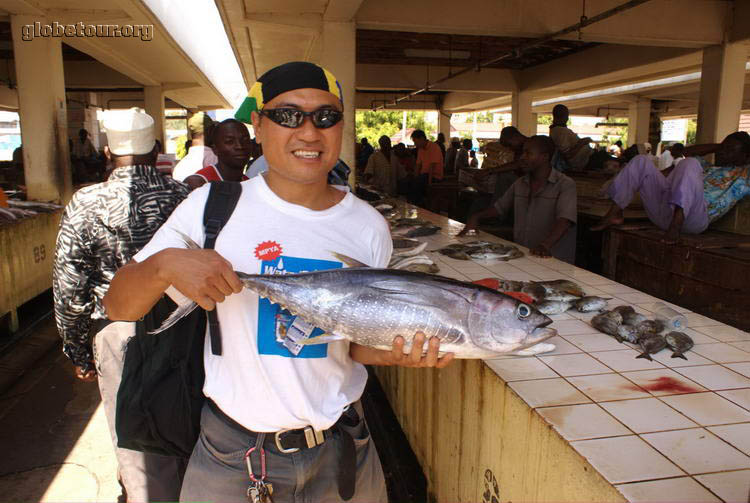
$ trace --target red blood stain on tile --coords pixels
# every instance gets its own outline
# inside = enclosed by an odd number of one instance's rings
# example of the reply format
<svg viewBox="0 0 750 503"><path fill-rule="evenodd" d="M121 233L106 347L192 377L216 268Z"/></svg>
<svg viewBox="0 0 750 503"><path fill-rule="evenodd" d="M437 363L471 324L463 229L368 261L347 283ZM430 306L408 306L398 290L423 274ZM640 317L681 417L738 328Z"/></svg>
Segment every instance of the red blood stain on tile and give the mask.
<svg viewBox="0 0 750 503"><path fill-rule="evenodd" d="M671 377L664 376L649 380L649 384L640 385L629 385L624 387L627 389L637 391L641 391L643 390L655 392L671 392L676 394L683 393L696 393L702 390L690 386Z"/></svg>

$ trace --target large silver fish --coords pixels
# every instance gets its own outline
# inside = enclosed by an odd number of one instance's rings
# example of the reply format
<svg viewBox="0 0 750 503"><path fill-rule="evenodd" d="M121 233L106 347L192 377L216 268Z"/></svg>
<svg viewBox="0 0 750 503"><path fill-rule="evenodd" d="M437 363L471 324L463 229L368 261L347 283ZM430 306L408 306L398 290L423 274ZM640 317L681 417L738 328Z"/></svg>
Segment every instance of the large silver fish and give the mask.
<svg viewBox="0 0 750 503"><path fill-rule="evenodd" d="M489 358L530 348L557 334L555 330L548 327L553 321L533 307L514 298L482 286L424 273L363 267L350 268L282 275L265 275L237 273L244 286L326 332L321 336L305 340L306 345L346 339L359 344L390 351L394 337L401 334L405 339L405 351L409 352L415 332L423 332L427 338L435 336L441 340L440 352L453 352L457 358ZM344 263L355 264L351 259L337 255Z"/></svg>

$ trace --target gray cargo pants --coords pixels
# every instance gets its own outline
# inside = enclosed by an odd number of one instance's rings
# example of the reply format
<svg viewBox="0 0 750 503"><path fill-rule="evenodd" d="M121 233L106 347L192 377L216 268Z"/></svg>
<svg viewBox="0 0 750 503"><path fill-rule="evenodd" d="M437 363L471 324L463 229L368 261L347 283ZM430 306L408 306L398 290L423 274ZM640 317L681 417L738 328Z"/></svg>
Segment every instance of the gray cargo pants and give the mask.
<svg viewBox="0 0 750 503"><path fill-rule="evenodd" d="M168 502L178 501L183 476L186 465L186 459L146 453L117 447L115 420L117 393L120 385L124 361L124 354L128 339L134 335L135 324L130 322L113 322L97 333L94 339L94 355L98 376L98 384L118 464L118 472L121 483L127 492L127 503Z"/></svg>
<svg viewBox="0 0 750 503"><path fill-rule="evenodd" d="M244 503L248 502L246 494L250 481L244 456L248 448L255 445L255 437L230 427L205 404L202 412L200 437L190 459L179 501L186 503L208 502L227 503ZM338 493L337 472L340 441L338 435L326 440L322 445L290 454L282 454L273 443L273 434L269 434L264 446L266 453L267 481L273 485L273 503L308 503L343 502ZM348 503L387 503L387 496L383 473L379 458L366 426L360 404L356 402L355 406L360 418L358 425L346 429L353 437L356 449L356 491ZM253 453L253 470L257 477L261 471L259 456Z"/></svg>

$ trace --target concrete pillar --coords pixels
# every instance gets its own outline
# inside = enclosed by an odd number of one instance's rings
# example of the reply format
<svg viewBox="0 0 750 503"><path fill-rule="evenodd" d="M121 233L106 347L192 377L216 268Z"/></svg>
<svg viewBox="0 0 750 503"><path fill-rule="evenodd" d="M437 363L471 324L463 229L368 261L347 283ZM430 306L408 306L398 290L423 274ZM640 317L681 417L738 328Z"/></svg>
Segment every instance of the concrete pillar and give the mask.
<svg viewBox="0 0 750 503"><path fill-rule="evenodd" d="M748 56L748 46L743 43L727 43L727 44L708 47L703 50L703 58L698 111L697 136L697 143L719 143L729 134L738 130L740 113L742 102L745 78L745 67Z"/></svg>
<svg viewBox="0 0 750 503"><path fill-rule="evenodd" d="M67 114L62 54L61 49L61 39L56 37L36 37L29 41L21 41L22 27L40 21L38 16L11 15L11 26L18 93L19 110L23 147L25 176L28 199L47 201L53 200L67 203L72 194L72 184L70 158L67 131Z"/></svg>
<svg viewBox="0 0 750 503"><path fill-rule="evenodd" d="M325 21L323 25L321 58L319 64L334 74L341 85L344 103L344 127L340 157L352 170L349 183L354 184L355 164L354 152L355 136L355 94L356 72L356 30L354 22L331 22Z"/></svg>
<svg viewBox="0 0 750 503"><path fill-rule="evenodd" d="M649 129L651 114L651 100L646 98L638 98L629 104L628 119L628 145L639 143L649 142ZM656 145L651 145L655 153Z"/></svg>
<svg viewBox="0 0 750 503"><path fill-rule="evenodd" d="M445 138L446 142L446 149L449 145L451 136L450 129L451 125L450 124L452 114L438 109L438 132L443 134Z"/></svg>
<svg viewBox="0 0 750 503"><path fill-rule="evenodd" d="M532 112L532 95L526 91L518 91L513 93L512 98L512 125L516 127L521 133L527 136L532 136L536 134L537 128L535 116Z"/></svg>
<svg viewBox="0 0 750 503"><path fill-rule="evenodd" d="M165 117L164 94L161 86L144 86L144 106L145 112L153 118L154 122L154 128L155 138L159 140L164 148L165 144L165 125L166 127Z"/></svg>

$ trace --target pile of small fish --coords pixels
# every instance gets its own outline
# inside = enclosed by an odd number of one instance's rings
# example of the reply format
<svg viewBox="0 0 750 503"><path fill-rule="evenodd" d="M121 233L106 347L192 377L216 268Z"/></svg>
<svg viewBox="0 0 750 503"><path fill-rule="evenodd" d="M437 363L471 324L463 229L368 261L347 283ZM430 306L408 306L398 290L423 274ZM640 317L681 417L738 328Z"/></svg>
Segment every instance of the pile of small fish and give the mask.
<svg viewBox="0 0 750 503"><path fill-rule="evenodd" d="M581 287L571 280L534 281L530 282L502 280L499 285L500 290L508 292L520 292L528 295L535 301L537 309L544 314L549 315L561 314L571 309L575 309L580 312L593 312L605 309L609 298L604 298L593 296L587 296Z"/></svg>
<svg viewBox="0 0 750 503"><path fill-rule="evenodd" d="M0 222L12 222L26 217L30 217L42 213L51 213L64 207L58 204L33 201L26 201L14 199L9 199L8 202L9 207L0 207Z"/></svg>
<svg viewBox="0 0 750 503"><path fill-rule="evenodd" d="M416 218L400 218L402 219L393 220L391 224L391 234L395 237L405 237L410 238L422 236L428 236L436 233L441 230L441 227L435 225L430 222Z"/></svg>
<svg viewBox="0 0 750 503"><path fill-rule="evenodd" d="M472 242L452 244L438 250L438 252L451 258L462 260L469 260L506 261L525 256L517 247L482 241L472 241Z"/></svg>
<svg viewBox="0 0 750 503"><path fill-rule="evenodd" d="M673 353L672 358L688 359L683 355L693 347L693 341L689 336L681 332L673 331L663 335L667 328L660 320L650 320L645 316L637 312L630 306L618 306L612 310L604 312L592 318L591 323L593 327L602 332L612 336L620 343L626 341L640 346L643 352L636 357L652 360L650 355L657 353L666 347L672 349Z"/></svg>
<svg viewBox="0 0 750 503"><path fill-rule="evenodd" d="M388 268L395 269L406 270L414 272L435 273L439 272L439 268L430 257L423 253L428 243L412 239L395 237L393 240L393 251L390 263Z"/></svg>

